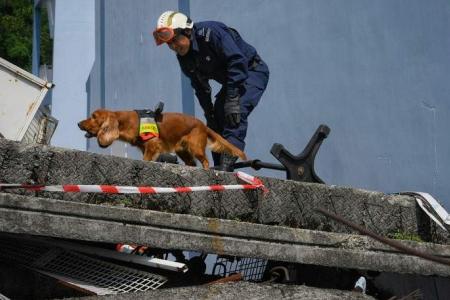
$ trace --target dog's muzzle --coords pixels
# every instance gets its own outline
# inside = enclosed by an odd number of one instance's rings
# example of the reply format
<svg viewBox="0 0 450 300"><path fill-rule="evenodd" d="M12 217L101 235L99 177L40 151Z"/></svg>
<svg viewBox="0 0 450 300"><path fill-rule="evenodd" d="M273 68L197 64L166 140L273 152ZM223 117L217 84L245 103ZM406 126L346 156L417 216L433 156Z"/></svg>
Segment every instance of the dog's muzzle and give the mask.
<svg viewBox="0 0 450 300"><path fill-rule="evenodd" d="M90 132L83 127L82 122L80 122L79 121L78 126L81 130L86 131L85 136L86 138L90 138L95 137L95 134L90 133Z"/></svg>

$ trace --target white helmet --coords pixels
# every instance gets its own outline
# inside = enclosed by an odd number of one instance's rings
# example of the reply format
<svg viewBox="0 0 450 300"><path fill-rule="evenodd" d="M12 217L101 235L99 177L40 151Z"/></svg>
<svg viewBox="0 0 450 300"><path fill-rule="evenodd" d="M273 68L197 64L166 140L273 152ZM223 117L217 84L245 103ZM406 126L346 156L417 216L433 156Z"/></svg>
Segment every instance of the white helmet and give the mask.
<svg viewBox="0 0 450 300"><path fill-rule="evenodd" d="M168 27L174 29L192 29L193 27L193 23L191 19L182 13L174 11L167 11L163 13L162 13L158 19L157 24L157 28L166 27Z"/></svg>

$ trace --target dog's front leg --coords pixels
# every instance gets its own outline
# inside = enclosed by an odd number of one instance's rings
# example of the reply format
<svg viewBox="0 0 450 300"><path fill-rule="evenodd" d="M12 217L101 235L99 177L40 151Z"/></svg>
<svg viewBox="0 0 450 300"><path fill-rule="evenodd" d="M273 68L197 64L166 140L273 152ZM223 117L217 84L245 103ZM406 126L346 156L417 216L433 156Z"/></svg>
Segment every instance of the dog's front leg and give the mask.
<svg viewBox="0 0 450 300"><path fill-rule="evenodd" d="M149 141L145 144L145 147L143 155L143 160L150 161L156 161L156 160L159 156L160 155L162 150L160 144L157 139L158 138L156 138Z"/></svg>

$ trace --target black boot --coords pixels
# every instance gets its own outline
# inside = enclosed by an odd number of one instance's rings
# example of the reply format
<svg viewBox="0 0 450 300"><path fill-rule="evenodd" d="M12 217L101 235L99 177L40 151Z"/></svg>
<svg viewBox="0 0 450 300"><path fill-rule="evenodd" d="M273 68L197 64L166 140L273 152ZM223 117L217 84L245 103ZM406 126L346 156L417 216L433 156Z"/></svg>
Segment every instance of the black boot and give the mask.
<svg viewBox="0 0 450 300"><path fill-rule="evenodd" d="M222 153L221 157L220 158L220 163L219 170L223 171L232 172L234 171L234 165L238 158L239 157L236 157L226 153Z"/></svg>

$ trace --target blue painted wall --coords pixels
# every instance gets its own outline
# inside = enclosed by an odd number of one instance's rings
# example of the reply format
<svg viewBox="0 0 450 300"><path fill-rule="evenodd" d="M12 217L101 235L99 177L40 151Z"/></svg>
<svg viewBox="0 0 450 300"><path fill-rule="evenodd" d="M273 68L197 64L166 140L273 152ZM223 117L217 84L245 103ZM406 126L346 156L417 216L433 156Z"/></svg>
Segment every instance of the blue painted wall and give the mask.
<svg viewBox="0 0 450 300"><path fill-rule="evenodd" d="M269 65L271 76L267 90L259 105L251 115L246 150L249 157L275 162L268 151L274 142L282 143L292 152L299 154L320 123L330 125L331 134L324 142L317 156L316 171L326 183L389 192L416 190L428 192L444 202L450 209L450 186L446 183L450 177L450 143L447 132L450 122L450 83L450 3L445 0L375 0L285 0L281 1L261 0L194 0L188 4L193 20L218 20L238 29L246 40L256 47L262 57ZM175 56L166 46L155 47L151 34L160 13L166 10L177 9L181 0L152 1L96 0L96 59L89 82L90 96L89 111L103 105L112 109L130 109L152 107L160 99L166 103L166 111L183 111L182 100L189 91L183 90L180 72ZM113 154L141 158L140 154L120 142L108 151ZM283 177L282 173L274 171L246 172ZM203 115L197 102L194 111L200 119ZM99 151L95 145L90 145L88 150ZM99 21L103 12L103 28Z"/></svg>
<svg viewBox="0 0 450 300"><path fill-rule="evenodd" d="M128 1L118 0L98 0L96 12L97 21L96 26L97 45L96 49L96 71L90 82L91 87L96 95L91 97L90 111L103 107L114 110L127 110L153 108L159 100L165 102L165 111L182 111L182 88L181 77L176 57L164 47L156 47L152 35L159 14L163 11L178 7L178 0L162 1L156 1L134 0L132 6ZM87 148L91 151L135 158L142 158L140 151L124 143L117 142L107 149L100 149L95 141L90 142Z"/></svg>
<svg viewBox="0 0 450 300"><path fill-rule="evenodd" d="M390 192L405 190L427 191L450 206L450 170L446 167L450 162L450 141L446 136L449 125L450 65L450 2L443 0L424 1L416 0L388 0L384 1L354 0L341 1L323 0L308 1L288 0L274 2L269 0L227 1L196 0L191 2L191 16L194 21L208 19L220 20L238 29L247 40L256 47L271 69L271 76L268 88L260 103L251 116L247 150L250 157L273 160L268 152L273 142L279 142L296 154L301 151L319 124L324 123L331 127L331 134L323 144L316 161L317 174L327 183Z"/></svg>
<svg viewBox="0 0 450 300"><path fill-rule="evenodd" d="M86 81L88 80L95 57L95 2L88 0L69 1L55 0L55 24L53 52L53 82L56 84L52 91L52 115L60 121L52 139L52 144L56 146L85 150L86 148L86 140L78 128L77 123L86 116L87 106L87 100Z"/></svg>

